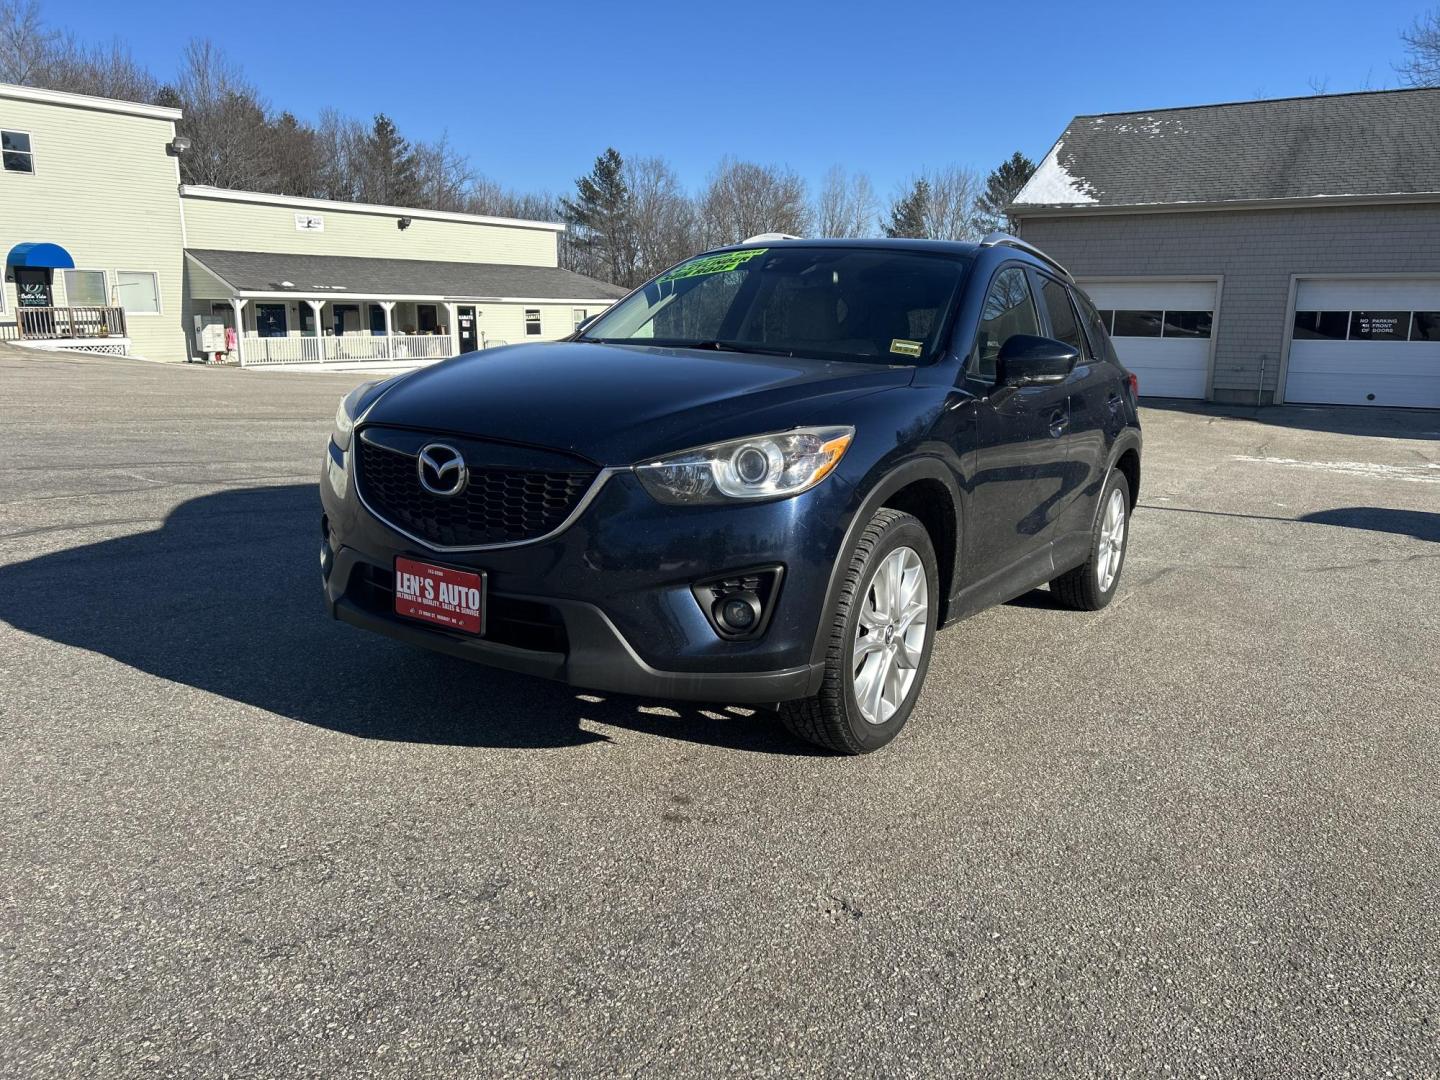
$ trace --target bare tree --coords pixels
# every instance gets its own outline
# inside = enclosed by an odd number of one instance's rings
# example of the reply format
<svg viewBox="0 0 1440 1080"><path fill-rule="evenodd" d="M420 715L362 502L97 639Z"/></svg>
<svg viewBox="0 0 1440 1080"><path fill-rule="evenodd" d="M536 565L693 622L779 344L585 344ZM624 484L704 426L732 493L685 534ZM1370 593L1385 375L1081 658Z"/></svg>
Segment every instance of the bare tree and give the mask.
<svg viewBox="0 0 1440 1080"><path fill-rule="evenodd" d="M48 85L47 76L59 43L59 35L45 27L37 0L0 0L0 81L24 85Z"/></svg>
<svg viewBox="0 0 1440 1080"><path fill-rule="evenodd" d="M433 141L417 143L414 148L419 175L420 192L419 201L427 208L449 211L462 211L467 203L470 189L476 178L468 158L450 143L447 133L443 133Z"/></svg>
<svg viewBox="0 0 1440 1080"><path fill-rule="evenodd" d="M695 253L698 245L695 207L684 191L674 170L662 157L628 158L625 162L625 178L631 197L629 221L636 257L632 279L616 283L628 286L636 285Z"/></svg>
<svg viewBox="0 0 1440 1080"><path fill-rule="evenodd" d="M820 237L848 238L874 235L878 202L869 177L861 171L850 175L841 165L834 165L826 174L814 209L813 220L815 234Z"/></svg>
<svg viewBox="0 0 1440 1080"><path fill-rule="evenodd" d="M775 166L764 166L727 157L721 160L700 200L700 219L704 246L716 246L738 242L751 235L773 231L803 236L808 228L810 215L804 181L792 171Z"/></svg>
<svg viewBox="0 0 1440 1080"><path fill-rule="evenodd" d="M977 223L977 200L983 190L983 185L977 173L971 169L952 165L926 174L930 195L925 214L926 235L930 238L944 240L970 240L978 238L980 232Z"/></svg>
<svg viewBox="0 0 1440 1080"><path fill-rule="evenodd" d="M1430 10L1418 17L1409 29L1401 33L1401 38L1406 47L1407 56L1405 61L1396 68L1406 84L1412 87L1429 87L1440 86L1440 8Z"/></svg>
<svg viewBox="0 0 1440 1080"><path fill-rule="evenodd" d="M267 110L256 88L246 80L240 70L209 39L192 39L186 46L174 92L185 114L177 126L180 132L191 140L191 148L180 158L183 179L188 183L261 191L273 190L277 177L269 147Z"/></svg>

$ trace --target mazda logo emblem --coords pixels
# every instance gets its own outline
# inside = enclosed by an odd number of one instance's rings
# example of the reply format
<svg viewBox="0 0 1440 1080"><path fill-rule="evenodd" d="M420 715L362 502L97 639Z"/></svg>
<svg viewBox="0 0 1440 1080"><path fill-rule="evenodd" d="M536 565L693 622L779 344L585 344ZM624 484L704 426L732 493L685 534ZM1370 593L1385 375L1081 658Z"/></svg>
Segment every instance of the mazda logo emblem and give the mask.
<svg viewBox="0 0 1440 1080"><path fill-rule="evenodd" d="M420 485L426 491L439 497L453 497L459 495L466 487L468 480L468 469L460 452L451 446L440 443L431 443L422 448L417 459L417 469Z"/></svg>

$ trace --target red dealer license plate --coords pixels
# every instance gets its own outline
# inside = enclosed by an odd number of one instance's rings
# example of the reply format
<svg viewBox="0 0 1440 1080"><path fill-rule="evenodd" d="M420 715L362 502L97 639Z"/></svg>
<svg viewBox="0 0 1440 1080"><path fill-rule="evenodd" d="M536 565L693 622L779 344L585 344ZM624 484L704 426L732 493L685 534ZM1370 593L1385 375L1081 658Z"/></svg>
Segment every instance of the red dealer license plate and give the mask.
<svg viewBox="0 0 1440 1080"><path fill-rule="evenodd" d="M399 615L437 626L478 635L484 632L485 577L483 573L468 571L397 557L395 561L395 611Z"/></svg>

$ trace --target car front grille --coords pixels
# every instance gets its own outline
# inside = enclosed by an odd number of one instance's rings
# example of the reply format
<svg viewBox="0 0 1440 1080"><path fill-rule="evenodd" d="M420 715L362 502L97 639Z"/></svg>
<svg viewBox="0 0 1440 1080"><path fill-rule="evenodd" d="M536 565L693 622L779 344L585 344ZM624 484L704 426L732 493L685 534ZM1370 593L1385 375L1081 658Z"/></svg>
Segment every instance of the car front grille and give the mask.
<svg viewBox="0 0 1440 1080"><path fill-rule="evenodd" d="M426 542L441 547L470 547L522 542L544 536L559 527L573 511L595 479L597 470L578 468L568 471L487 465L482 461L469 465L469 482L460 494L452 497L435 496L419 484L416 454L357 438L357 482L361 495L374 512L389 523ZM467 463L477 461L475 452L466 452Z"/></svg>

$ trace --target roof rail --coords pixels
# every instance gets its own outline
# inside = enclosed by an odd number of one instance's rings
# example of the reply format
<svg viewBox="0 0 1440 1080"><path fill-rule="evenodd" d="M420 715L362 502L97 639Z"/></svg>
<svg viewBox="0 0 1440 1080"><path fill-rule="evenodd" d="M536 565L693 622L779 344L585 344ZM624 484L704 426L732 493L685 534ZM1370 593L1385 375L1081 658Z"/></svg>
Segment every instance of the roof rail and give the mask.
<svg viewBox="0 0 1440 1080"><path fill-rule="evenodd" d="M1022 250L1042 260L1066 276L1071 276L1068 270L1056 260L1035 246L1017 237L999 231L988 234L980 242L980 246L984 247L1005 246Z"/></svg>

